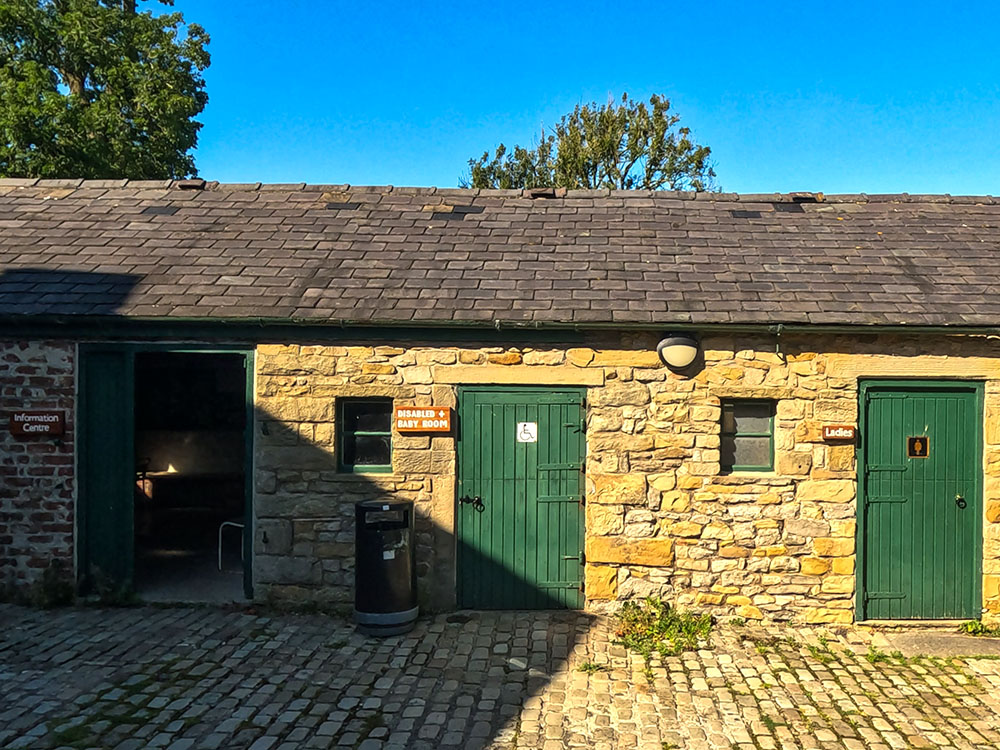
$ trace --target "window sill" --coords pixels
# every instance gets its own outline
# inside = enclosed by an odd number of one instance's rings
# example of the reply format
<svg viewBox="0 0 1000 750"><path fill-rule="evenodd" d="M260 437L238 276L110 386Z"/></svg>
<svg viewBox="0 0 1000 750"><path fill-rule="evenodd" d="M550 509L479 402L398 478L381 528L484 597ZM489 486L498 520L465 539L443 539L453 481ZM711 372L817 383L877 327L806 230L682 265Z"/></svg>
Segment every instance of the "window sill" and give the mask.
<svg viewBox="0 0 1000 750"><path fill-rule="evenodd" d="M741 471L725 474L719 474L710 478L709 485L744 485L763 484L771 486L790 486L804 477L790 477L771 471Z"/></svg>
<svg viewBox="0 0 1000 750"><path fill-rule="evenodd" d="M361 476L372 475L384 476L393 474L393 467L372 467L358 468L342 467L338 469L338 474L348 478Z"/></svg>

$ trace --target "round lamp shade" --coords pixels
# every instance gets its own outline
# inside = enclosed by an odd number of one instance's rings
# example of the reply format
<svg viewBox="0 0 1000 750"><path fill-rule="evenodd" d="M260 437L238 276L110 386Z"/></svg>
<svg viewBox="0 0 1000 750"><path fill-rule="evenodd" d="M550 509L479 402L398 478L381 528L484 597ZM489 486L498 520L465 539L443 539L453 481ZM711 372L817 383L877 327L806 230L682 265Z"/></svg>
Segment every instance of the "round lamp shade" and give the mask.
<svg viewBox="0 0 1000 750"><path fill-rule="evenodd" d="M686 369L694 362L698 354L698 342L693 336L686 334L673 334L658 342L657 351L660 358L669 369L677 371Z"/></svg>

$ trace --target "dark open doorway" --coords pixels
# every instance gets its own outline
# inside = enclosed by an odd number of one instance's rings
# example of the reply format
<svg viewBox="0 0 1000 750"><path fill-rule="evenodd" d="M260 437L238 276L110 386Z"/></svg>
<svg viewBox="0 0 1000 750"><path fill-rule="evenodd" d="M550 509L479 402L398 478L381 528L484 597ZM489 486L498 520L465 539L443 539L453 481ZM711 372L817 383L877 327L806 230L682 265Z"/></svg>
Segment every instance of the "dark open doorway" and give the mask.
<svg viewBox="0 0 1000 750"><path fill-rule="evenodd" d="M226 602L244 599L245 571L250 562L245 552L247 457L247 384L246 357L241 353L138 351L134 359L134 429L135 483L133 503L134 583L137 594L146 601L189 601Z"/></svg>

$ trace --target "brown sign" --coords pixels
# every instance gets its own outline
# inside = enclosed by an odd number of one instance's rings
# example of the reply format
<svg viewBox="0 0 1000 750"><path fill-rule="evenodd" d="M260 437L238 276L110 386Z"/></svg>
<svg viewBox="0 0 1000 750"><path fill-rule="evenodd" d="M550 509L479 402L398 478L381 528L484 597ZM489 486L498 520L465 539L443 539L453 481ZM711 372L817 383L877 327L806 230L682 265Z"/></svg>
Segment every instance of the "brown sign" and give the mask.
<svg viewBox="0 0 1000 750"><path fill-rule="evenodd" d="M451 432L452 426L452 410L447 407L437 407L399 406L394 408L394 423L396 431L402 433L430 432L441 433Z"/></svg>
<svg viewBox="0 0 1000 750"><path fill-rule="evenodd" d="M856 436L856 428L852 425L824 425L823 430L823 436L824 440L854 440Z"/></svg>
<svg viewBox="0 0 1000 750"><path fill-rule="evenodd" d="M907 454L908 458L929 458L929 436L909 436L907 439Z"/></svg>
<svg viewBox="0 0 1000 750"><path fill-rule="evenodd" d="M12 435L20 436L43 435L63 435L65 431L65 416L63 411L16 411L10 415L10 431Z"/></svg>

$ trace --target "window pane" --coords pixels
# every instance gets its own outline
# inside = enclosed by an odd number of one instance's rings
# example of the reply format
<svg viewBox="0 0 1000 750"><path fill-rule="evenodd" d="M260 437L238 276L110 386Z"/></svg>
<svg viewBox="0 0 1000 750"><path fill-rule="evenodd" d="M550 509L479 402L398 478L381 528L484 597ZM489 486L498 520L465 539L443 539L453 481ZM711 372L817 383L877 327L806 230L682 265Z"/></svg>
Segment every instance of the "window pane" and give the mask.
<svg viewBox="0 0 1000 750"><path fill-rule="evenodd" d="M770 433L770 421L773 411L773 404L769 402L738 402L733 404L735 430L723 430L739 433Z"/></svg>
<svg viewBox="0 0 1000 750"><path fill-rule="evenodd" d="M342 429L346 432L389 432L391 428L391 401L369 401L351 402L344 402L343 411L343 422Z"/></svg>
<svg viewBox="0 0 1000 750"><path fill-rule="evenodd" d="M391 462L390 436L355 435L344 434L343 460L344 466L388 466Z"/></svg>
<svg viewBox="0 0 1000 750"><path fill-rule="evenodd" d="M735 466L771 467L771 442L769 437L729 437L723 436L720 445L720 462L723 468L731 469Z"/></svg>

